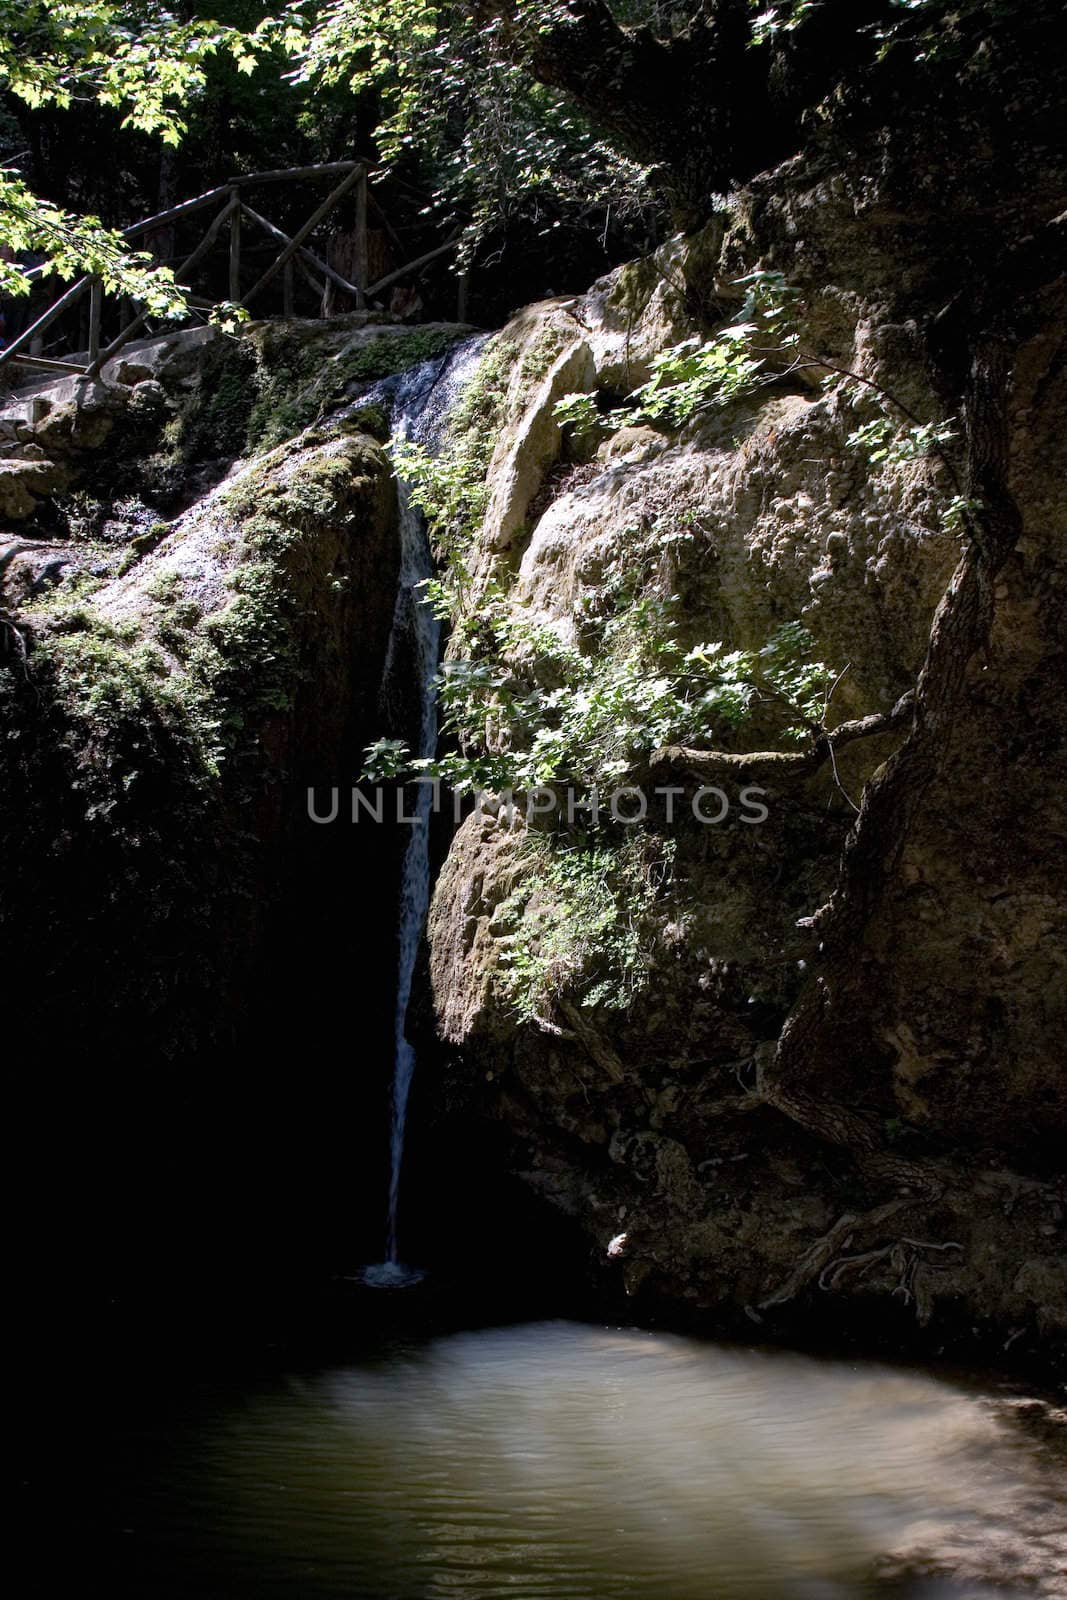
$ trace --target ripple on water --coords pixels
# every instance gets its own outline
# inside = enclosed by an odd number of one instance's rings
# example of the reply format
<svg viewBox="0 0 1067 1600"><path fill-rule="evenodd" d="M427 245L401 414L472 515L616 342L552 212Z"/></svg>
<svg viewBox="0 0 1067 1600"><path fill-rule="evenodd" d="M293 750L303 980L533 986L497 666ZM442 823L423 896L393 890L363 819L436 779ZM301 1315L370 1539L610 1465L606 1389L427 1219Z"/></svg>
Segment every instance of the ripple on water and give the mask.
<svg viewBox="0 0 1067 1600"><path fill-rule="evenodd" d="M908 1372L719 1347L671 1336L553 1323L454 1335L382 1360L274 1385L220 1406L171 1457L115 1592L184 1599L463 1600L864 1600L979 1600L1067 1594L1067 1508L1054 1466L1031 1447L1003 1409L952 1384Z"/></svg>

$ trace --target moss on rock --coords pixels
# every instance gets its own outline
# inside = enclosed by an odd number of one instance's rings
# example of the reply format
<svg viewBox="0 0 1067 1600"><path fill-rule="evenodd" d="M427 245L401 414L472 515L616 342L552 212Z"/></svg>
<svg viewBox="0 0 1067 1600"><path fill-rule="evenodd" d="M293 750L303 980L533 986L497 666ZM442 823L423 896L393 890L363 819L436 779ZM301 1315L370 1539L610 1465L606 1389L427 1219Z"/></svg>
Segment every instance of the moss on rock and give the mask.
<svg viewBox="0 0 1067 1600"><path fill-rule="evenodd" d="M31 647L26 665L8 658L0 667L4 717L0 842L5 860L14 864L0 917L7 941L28 962L23 991L28 1012L41 992L32 972L42 950L56 949L64 971L65 999L50 1024L59 1036L84 1011L115 1050L172 1051L180 1040L209 1039L236 1025L234 999L252 980L259 927L293 869L286 847L300 818L290 798L365 735L391 619L398 557L391 469L379 444L364 435L345 435L305 449L266 455L193 508L122 577L64 580L21 613Z"/></svg>

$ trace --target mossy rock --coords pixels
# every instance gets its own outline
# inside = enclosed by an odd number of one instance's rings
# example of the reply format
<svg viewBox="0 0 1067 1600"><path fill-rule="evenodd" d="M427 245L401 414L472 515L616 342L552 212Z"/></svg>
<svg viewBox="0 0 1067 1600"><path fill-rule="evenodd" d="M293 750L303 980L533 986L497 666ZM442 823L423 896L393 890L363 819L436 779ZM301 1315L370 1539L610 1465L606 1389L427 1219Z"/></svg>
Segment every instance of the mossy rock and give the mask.
<svg viewBox="0 0 1067 1600"><path fill-rule="evenodd" d="M299 811L292 799L372 736L375 702L392 616L399 559L393 478L385 451L366 435L348 435L316 446L274 451L175 521L123 577L68 579L21 613L30 656L1 659L0 842L9 865L0 928L17 954L13 969L27 1023L61 1033L91 1015L100 1050L167 1054L217 1038L255 967L261 928L299 860ZM36 971L45 950L49 969L63 971L64 996L52 1017Z"/></svg>

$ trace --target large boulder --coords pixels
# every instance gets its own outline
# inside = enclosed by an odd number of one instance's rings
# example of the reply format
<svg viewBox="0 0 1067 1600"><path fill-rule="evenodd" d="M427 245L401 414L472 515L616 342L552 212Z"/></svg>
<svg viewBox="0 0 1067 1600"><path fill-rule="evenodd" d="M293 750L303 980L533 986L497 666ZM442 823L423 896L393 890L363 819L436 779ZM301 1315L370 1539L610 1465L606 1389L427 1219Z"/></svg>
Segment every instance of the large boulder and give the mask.
<svg viewBox="0 0 1067 1600"><path fill-rule="evenodd" d="M1067 1200L1056 1180L1067 1122L1061 1043L1067 896L1059 863L1067 790L1064 760L1062 354L1051 300L1017 357L1009 474L1024 532L998 581L988 653L973 662L943 757L873 893L848 980L818 978L821 949L811 921L833 892L854 803L902 741L898 732L853 745L815 777L768 782L762 826L694 827L687 806L695 779L681 771L680 826L653 812L643 864L626 831L545 842L544 827L484 801L459 829L436 887L429 928L432 1010L447 1054L442 1099L453 1115L484 1126L502 1161L585 1230L594 1262L655 1312L694 1313L722 1329L864 1327L866 1337L1047 1353L1067 1324L1062 1265ZM548 626L567 648L597 652L590 626L630 572L638 600L676 595L678 637L755 650L783 623L802 622L820 659L840 670L832 717L886 712L915 684L961 549L960 527L945 512L958 486L937 451L879 459L848 440L879 408L931 421L940 415L918 326L940 306L936 265L904 284L894 277L905 234L844 181L808 180L799 165L742 199L731 218L599 283L585 298L528 309L490 349L498 442L487 473L489 512L465 560L513 646ZM737 313L737 278L756 267L779 267L802 292L799 337L810 367L704 421L587 450L546 425L551 372L571 361L581 388L610 404L645 379L657 354ZM781 1027L816 972L830 1047L775 1103L759 1094ZM945 1174L942 1199L899 1227L877 1221L899 1187L865 1181L833 1119L853 1107L908 1198L926 1161ZM589 850L609 876L619 860L617 906L552 867L554 849ZM513 374L542 338L557 365L519 395L497 368L510 350Z"/></svg>
<svg viewBox="0 0 1067 1600"><path fill-rule="evenodd" d="M121 576L75 575L44 589L31 583L18 618L30 649L24 669L3 672L5 778L0 813L6 876L3 918L10 965L21 972L16 1022L64 1033L91 1016L94 1034L117 1054L149 1054L233 1034L253 996L272 919L298 885L309 830L302 800L307 786L352 772L353 752L373 734L376 696L392 615L399 558L392 470L379 444L362 434L339 435L293 450L281 449L246 465L138 551L129 549ZM45 971L63 973L61 1004L42 980Z"/></svg>

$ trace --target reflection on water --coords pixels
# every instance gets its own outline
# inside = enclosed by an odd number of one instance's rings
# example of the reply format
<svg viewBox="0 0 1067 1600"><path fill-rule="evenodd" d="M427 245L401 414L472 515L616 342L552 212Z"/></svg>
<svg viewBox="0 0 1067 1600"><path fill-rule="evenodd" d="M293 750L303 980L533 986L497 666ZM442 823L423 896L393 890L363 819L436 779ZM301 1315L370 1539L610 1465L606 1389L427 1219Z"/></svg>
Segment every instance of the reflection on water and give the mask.
<svg viewBox="0 0 1067 1600"><path fill-rule="evenodd" d="M458 1335L379 1361L230 1396L169 1450L164 1467L118 1489L112 1517L118 1570L107 1592L159 1600L244 1600L251 1596L304 1600L463 1600L468 1597L556 1600L843 1600L889 1595L930 1600L1067 1593L1067 1513L1054 1472L984 1400L927 1377L761 1352L727 1350L676 1337L553 1323Z"/></svg>

